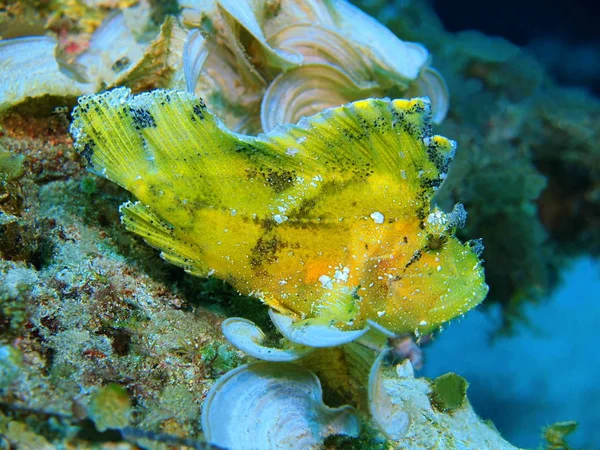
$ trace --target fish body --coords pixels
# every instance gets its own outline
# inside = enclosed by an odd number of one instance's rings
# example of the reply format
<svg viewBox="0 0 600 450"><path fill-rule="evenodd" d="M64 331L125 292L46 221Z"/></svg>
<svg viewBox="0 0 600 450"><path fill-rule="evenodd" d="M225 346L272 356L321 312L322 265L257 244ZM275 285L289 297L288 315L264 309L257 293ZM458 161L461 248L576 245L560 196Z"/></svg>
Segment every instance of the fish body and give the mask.
<svg viewBox="0 0 600 450"><path fill-rule="evenodd" d="M479 304L488 292L477 246L459 241L453 234L465 217L460 207L447 214L432 205L433 196L445 177L456 148L452 140L432 135L430 107L426 99L399 100L369 99L344 105L255 137L238 134L227 129L194 94L159 90L134 96L125 88L80 98L72 127L75 143L97 173L121 185L139 200L121 206L123 224L162 252L163 258L200 277L214 276L232 284L240 293L256 297L275 310L300 322L331 324L343 329L361 329L370 320L396 333L409 331L428 332Z"/></svg>

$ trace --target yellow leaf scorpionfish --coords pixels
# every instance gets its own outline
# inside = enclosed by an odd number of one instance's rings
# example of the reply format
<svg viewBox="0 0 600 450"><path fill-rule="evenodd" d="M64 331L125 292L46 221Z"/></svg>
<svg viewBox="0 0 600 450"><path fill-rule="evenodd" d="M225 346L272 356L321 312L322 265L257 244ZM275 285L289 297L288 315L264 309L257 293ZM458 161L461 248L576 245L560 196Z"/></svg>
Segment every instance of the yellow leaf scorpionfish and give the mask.
<svg viewBox="0 0 600 450"><path fill-rule="evenodd" d="M344 331L360 330L372 324L395 333L427 333L481 303L487 292L477 243L462 243L453 235L467 215L459 204L450 214L432 205L433 196L442 183L455 152L455 142L431 133L430 105L426 99L399 100L369 99L330 109L254 138L229 131L206 107L200 99L186 92L158 90L133 96L128 89L123 88L80 98L72 128L77 147L89 161L92 170L129 190L139 201L121 206L123 224L162 252L163 258L200 277L215 276L233 285L240 293L258 298L280 315L291 318L294 323L333 326Z"/></svg>

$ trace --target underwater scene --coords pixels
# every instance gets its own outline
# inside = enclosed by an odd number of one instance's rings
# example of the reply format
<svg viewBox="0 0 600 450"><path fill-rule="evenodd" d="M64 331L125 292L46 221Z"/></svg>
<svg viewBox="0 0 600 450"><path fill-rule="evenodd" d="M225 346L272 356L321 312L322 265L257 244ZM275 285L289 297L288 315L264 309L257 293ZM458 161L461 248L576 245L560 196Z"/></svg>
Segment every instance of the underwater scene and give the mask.
<svg viewBox="0 0 600 450"><path fill-rule="evenodd" d="M4 449L451 450L600 450L600 67L600 34L594 2L379 0L0 0L0 448Z"/></svg>

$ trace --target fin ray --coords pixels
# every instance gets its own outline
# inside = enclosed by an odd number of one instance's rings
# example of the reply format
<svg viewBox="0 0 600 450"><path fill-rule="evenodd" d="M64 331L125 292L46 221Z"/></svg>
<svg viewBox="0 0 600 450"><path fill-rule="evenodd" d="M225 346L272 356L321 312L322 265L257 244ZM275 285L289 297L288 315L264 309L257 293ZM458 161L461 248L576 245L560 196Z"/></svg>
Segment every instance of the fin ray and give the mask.
<svg viewBox="0 0 600 450"><path fill-rule="evenodd" d="M173 227L154 214L150 209L139 202L127 202L120 206L121 219L127 230L135 233L141 236L150 245L161 250L161 257L167 261L173 264L183 268L188 272L198 276L207 276L208 270L204 265L200 263L198 258L200 251L195 245L182 240L180 236L175 235Z"/></svg>

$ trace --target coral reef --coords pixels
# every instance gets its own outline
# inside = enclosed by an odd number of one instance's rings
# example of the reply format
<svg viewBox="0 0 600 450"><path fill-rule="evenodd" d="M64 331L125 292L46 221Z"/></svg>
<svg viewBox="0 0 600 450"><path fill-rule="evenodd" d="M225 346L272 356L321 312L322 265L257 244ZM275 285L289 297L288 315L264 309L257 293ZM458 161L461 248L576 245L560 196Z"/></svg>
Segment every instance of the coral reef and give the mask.
<svg viewBox="0 0 600 450"><path fill-rule="evenodd" d="M64 50L59 53L57 39L51 36L34 36L0 40L1 81L5 88L0 91L0 112L31 99L46 99L52 102L54 97L62 101L115 86L126 85L137 91L147 90L159 87L176 86L183 78L183 65L182 54L186 34L173 17L166 18L158 32L150 32L151 39L145 34L140 34L135 28L144 22L137 15L144 17L144 10L134 10L112 13L91 36L86 49L78 54L69 54Z"/></svg>
<svg viewBox="0 0 600 450"><path fill-rule="evenodd" d="M556 285L565 264L574 255L599 252L598 143L600 102L584 92L556 87L536 60L506 41L473 32L447 33L425 2L385 2L377 0L360 3L399 37L343 2L307 1L300 27L293 27L287 7L301 2L256 2L250 16L230 2L35 1L23 0L0 6L0 104L0 446L11 448L209 448L198 420L205 400L222 375L256 363L252 356L272 360L274 354L317 376L323 387L323 403L334 409L350 403L362 425L359 436L328 436L322 446L330 448L513 448L475 414L465 396L467 381L452 373L432 381L414 377L409 362L373 362L376 351L389 345L385 334L341 347L318 349L291 344L289 337L314 342L314 336L294 328L286 319L216 279L200 280L169 264L119 223L118 205L133 199L125 190L86 171L86 163L75 150L67 129L76 96L124 84L136 93L159 87L206 93L206 103L234 130L254 133L327 107L369 96L432 96L439 132L457 139L461 148L436 200L447 212L459 199L470 213L466 227L454 230L460 210L436 215L443 234L464 239L483 236L490 300L503 304L507 327L519 316L522 303L542 298ZM544 430L548 448L568 448L565 437L576 428L573 422L563 422ZM355 23L372 25L386 46L414 56L400 63L369 41L368 26L356 27ZM396 337L398 357L419 360L411 336ZM385 215L375 208L366 220L373 226ZM351 358L356 344L373 356ZM426 333L450 316L419 326ZM313 328L320 340L340 338ZM286 177L271 177L273 188L281 187ZM313 444L331 433L316 432ZM342 266L331 278L347 276ZM29 64L35 50L39 64ZM200 29L188 34L187 26Z"/></svg>
<svg viewBox="0 0 600 450"><path fill-rule="evenodd" d="M400 364L389 364L386 352L381 353L370 369L371 355L366 356L358 344L348 344L344 350L336 349L319 350L327 353L308 365L330 371L330 377L321 376L327 389L339 390L342 386L350 392L344 398L365 396L361 375L368 377L368 399L364 399L372 411L365 430L357 437L360 410L347 406L333 409L321 404L321 387L316 377L307 369L294 364L260 362L240 367L225 376L214 384L203 406L203 427L211 441L229 448L241 449L293 449L318 448L319 437L337 435L329 440L328 448L401 448L418 449L445 448L452 449L466 448L512 450L517 449L503 440L494 428L477 417L466 398L466 381L455 374L448 374L433 381L415 377L411 363L407 360ZM350 378L331 368L331 352L342 353L351 357L344 365L352 368ZM568 434L568 428L557 425L548 431L556 443L561 441L563 428ZM352 387L348 382L352 377L356 381Z"/></svg>
<svg viewBox="0 0 600 450"><path fill-rule="evenodd" d="M126 25L110 14L94 34L113 37L89 42L90 32L80 32L75 22L47 20L63 6L20 2L6 9L4 21L23 20L33 23L16 34L9 25L2 37L32 35L43 26L55 32L59 40L48 37L36 40L43 57L34 74L52 67L56 95L90 92L112 85L127 84L136 92L155 87L186 87L205 98L208 106L233 130L253 133L326 107L369 96L429 95L439 106L439 122L449 109L447 84L452 95L452 110L439 132L455 137L463 147L438 202L448 206L460 198L474 218L458 236L480 236L487 242L488 282L492 289L487 303L498 302L504 305L507 331L520 314L520 304L545 297L559 283L561 271L572 257L584 253L598 254L598 163L598 101L583 92L556 87L541 65L523 50L500 38L491 38L476 32L447 33L426 2L358 2L403 39L373 46L349 24L353 20L374 27L373 20L340 3L324 9L313 3L307 10L288 4L258 2L255 10L239 10L225 2L188 2L180 4L182 25L201 29L184 44L180 28L171 22L152 43L166 10L143 2L125 10ZM116 35L131 43L127 55L105 52ZM411 56L398 63L381 52L388 46ZM30 74L25 73L4 81L23 87ZM68 93L64 89L83 80L87 90ZM385 28L376 25L377 35L392 39ZM43 45L59 48L56 60ZM50 104L72 104L72 97L66 102L57 96ZM107 10L124 6L117 2L101 6ZM55 70L66 65L72 79ZM295 26L288 17L295 14L302 19ZM368 58L358 57L353 47L361 48ZM169 4L168 11L179 12L177 5ZM328 48L335 43L338 52L334 55ZM66 76L69 82L55 83ZM432 59L439 72L431 69ZM4 77L14 70L3 70Z"/></svg>
<svg viewBox="0 0 600 450"><path fill-rule="evenodd" d="M159 433L192 438L197 435L199 406L213 379L241 363L241 355L224 341L218 326L224 317L209 310L227 311L228 290L220 288L218 302L212 286L206 286L172 270L142 243L132 239L118 224L118 205L127 198L124 192L99 180L91 190L82 162L73 149L62 118L57 116L34 118L14 112L4 117L2 142L13 156L3 167L20 192L22 205L16 209L6 201L0 205L2 259L0 263L0 327L2 335L2 432L6 443L43 442L83 446L99 437L89 436L88 410L96 393L104 386L115 383L126 389L132 400L131 426ZM105 439L122 439L108 435Z"/></svg>
<svg viewBox="0 0 600 450"><path fill-rule="evenodd" d="M383 388L397 409L404 411L408 416L409 426L405 435L396 441L396 448L405 448L419 450L438 448L459 449L461 448L511 450L517 449L502 439L492 424L484 423L474 412L465 396L465 381L454 374L449 374L455 386L449 387L448 382L437 379L432 382L422 378L415 378L410 363L406 362L395 368L395 376L389 375L385 378Z"/></svg>

